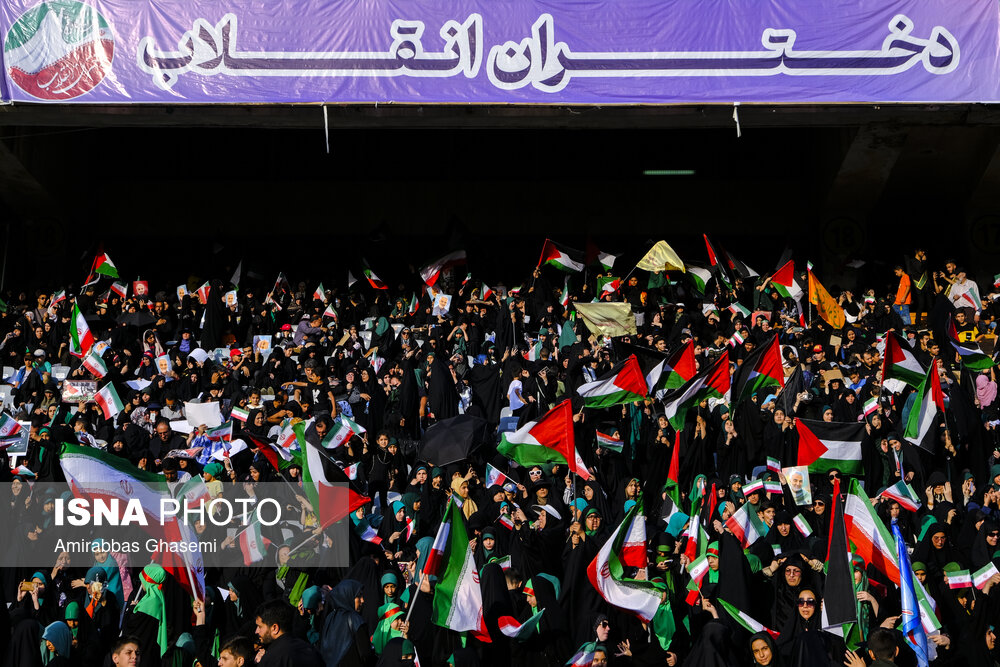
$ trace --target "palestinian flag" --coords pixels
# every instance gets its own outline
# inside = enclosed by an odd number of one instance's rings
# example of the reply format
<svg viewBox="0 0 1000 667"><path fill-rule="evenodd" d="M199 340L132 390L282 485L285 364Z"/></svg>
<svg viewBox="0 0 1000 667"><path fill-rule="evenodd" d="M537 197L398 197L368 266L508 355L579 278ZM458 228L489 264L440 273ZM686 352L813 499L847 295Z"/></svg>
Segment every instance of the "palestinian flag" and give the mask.
<svg viewBox="0 0 1000 667"><path fill-rule="evenodd" d="M743 548L746 549L763 536L765 531L762 531L755 521L750 518L750 511L756 512L748 502L739 508L725 523L726 527L739 539Z"/></svg>
<svg viewBox="0 0 1000 667"><path fill-rule="evenodd" d="M862 557L866 564L872 565L895 584L900 586L900 573L898 568L895 541L879 517L875 514L870 501L857 479L851 481L850 491L844 505L844 514L848 541L853 545L855 553ZM926 632L931 633L941 627L935 616L932 605L919 581L914 581L921 613L921 620Z"/></svg>
<svg viewBox="0 0 1000 667"><path fill-rule="evenodd" d="M619 255L616 255L604 252L598 252L597 261L605 272L610 271L613 269L615 262Z"/></svg>
<svg viewBox="0 0 1000 667"><path fill-rule="evenodd" d="M461 264L465 264L467 260L466 252L463 250L457 250L446 255L422 268L419 273L424 283L429 286L434 286L442 272L447 269Z"/></svg>
<svg viewBox="0 0 1000 667"><path fill-rule="evenodd" d="M124 409L124 405L118 395L113 384L109 382L100 390L94 396L95 403L100 407L103 412L105 419L111 419Z"/></svg>
<svg viewBox="0 0 1000 667"><path fill-rule="evenodd" d="M648 388L637 359L635 355L631 355L625 360L615 365L607 374L592 382L586 383L579 387L577 391L584 399L584 406L595 409L600 409L641 400L647 396Z"/></svg>
<svg viewBox="0 0 1000 667"><path fill-rule="evenodd" d="M718 601L722 607L730 616L734 620L745 629L752 634L762 632L766 632L776 639L781 634L768 628L742 611L720 598Z"/></svg>
<svg viewBox="0 0 1000 667"><path fill-rule="evenodd" d="M245 440L249 440L252 445L267 459L276 472L280 472L288 468L292 462L297 461L301 466L301 457L296 458L289 449L273 444L268 441L248 433L244 432L242 436Z"/></svg>
<svg viewBox="0 0 1000 667"><path fill-rule="evenodd" d="M537 266L548 265L563 271L576 272L583 271L585 267L581 260L581 254L577 251L571 249L557 244L546 238Z"/></svg>
<svg viewBox="0 0 1000 667"><path fill-rule="evenodd" d="M341 470L335 466L330 465L331 475L328 477L323 465L323 460L319 448L308 443L304 436L305 422L299 422L292 426L302 453L302 485L306 496L319 522L319 526L324 529L343 518L360 507L370 502L369 498L351 490L349 481Z"/></svg>
<svg viewBox="0 0 1000 667"><path fill-rule="evenodd" d="M902 480L885 489L880 495L898 502L901 507L912 512L916 512L921 507L921 501L909 484Z"/></svg>
<svg viewBox="0 0 1000 667"><path fill-rule="evenodd" d="M631 354L636 357L647 384L647 395L652 396L662 384L664 377L664 364L666 360L666 355L648 347L623 342L619 339L613 339L612 344L612 357L616 362L626 360ZM691 359L691 368L689 378L695 374L693 353ZM677 386L681 385L684 381L678 381Z"/></svg>
<svg viewBox="0 0 1000 667"><path fill-rule="evenodd" d="M703 235L711 268L717 270L722 281L729 285L732 281L727 269L731 268L729 260L725 252L720 249L717 251L705 233Z"/></svg>
<svg viewBox="0 0 1000 667"><path fill-rule="evenodd" d="M83 358L90 351L94 344L94 338L84 317L75 301L71 312L70 331L70 343L69 350L72 355Z"/></svg>
<svg viewBox="0 0 1000 667"><path fill-rule="evenodd" d="M498 619L498 626L501 632L506 636L513 639L526 640L536 631L544 612L544 608L533 615L523 623L519 623L516 619L510 616L500 616Z"/></svg>
<svg viewBox="0 0 1000 667"><path fill-rule="evenodd" d="M707 294L707 286L712 277L711 272L704 268L689 264L686 267L686 273L694 289L699 293L703 295Z"/></svg>
<svg viewBox="0 0 1000 667"><path fill-rule="evenodd" d="M108 501L116 499L120 502L121 512L125 511L124 504L133 499L138 499L148 523L146 529L150 536L168 541L198 541L193 529L185 525L174 516L162 514L161 499L172 497L166 479L160 475L138 469L122 458L98 449L63 443L60 458L60 466L75 496ZM161 554L161 565L198 599L204 600L204 568L201 553L196 550L188 552Z"/></svg>
<svg viewBox="0 0 1000 667"><path fill-rule="evenodd" d="M909 345L896 332L887 332L883 354L882 373L882 382L884 387L892 393L900 393L906 385L916 388L923 382L926 372L913 353Z"/></svg>
<svg viewBox="0 0 1000 667"><path fill-rule="evenodd" d="M829 531L822 615L822 627L829 628L857 622L856 601L851 553L847 539L843 504L840 499L840 479L833 482L832 503L832 518Z"/></svg>
<svg viewBox="0 0 1000 667"><path fill-rule="evenodd" d="M647 623L651 622L659 607L665 590L658 584L645 580L630 579L624 576L624 567L645 565L645 520L641 500L630 508L623 521L607 540L587 569L588 578L593 586L608 603L634 614Z"/></svg>
<svg viewBox="0 0 1000 667"><path fill-rule="evenodd" d="M920 447L927 436L937 423L938 414L944 410L944 396L937 371L936 364L932 364L916 393L916 399L909 411L903 438Z"/></svg>
<svg viewBox="0 0 1000 667"><path fill-rule="evenodd" d="M388 289L387 285L377 276L365 262L362 270L363 274L373 289L380 290L384 290Z"/></svg>
<svg viewBox="0 0 1000 667"><path fill-rule="evenodd" d="M495 467L488 463L486 465L486 480L485 485L487 489L495 485L505 485L510 479Z"/></svg>
<svg viewBox="0 0 1000 667"><path fill-rule="evenodd" d="M794 422L799 437L797 466L809 466L809 471L825 473L834 468L845 474L859 474L863 473L862 464L861 443L865 433L865 424L856 422L848 423L815 421L798 418Z"/></svg>
<svg viewBox="0 0 1000 667"><path fill-rule="evenodd" d="M102 253L95 258L94 265L92 272L98 274L107 276L116 279L120 277L116 267L107 254Z"/></svg>
<svg viewBox="0 0 1000 667"><path fill-rule="evenodd" d="M346 443L354 436L365 432L364 428L354 422L345 415L341 415L337 420L333 429L323 438L322 443L323 447L327 449L335 449Z"/></svg>
<svg viewBox="0 0 1000 667"><path fill-rule="evenodd" d="M803 295L803 291L795 279L794 268L794 261L790 260L785 264L771 277L771 284L782 297L789 298L796 301L800 300Z"/></svg>
<svg viewBox="0 0 1000 667"><path fill-rule="evenodd" d="M687 412L704 400L710 398L723 399L730 390L729 352L725 349L712 365L706 368L681 387L663 397L663 402L666 416L676 431L682 430L686 419Z"/></svg>
<svg viewBox="0 0 1000 667"><path fill-rule="evenodd" d="M776 334L770 337L768 341L753 351L738 368L732 378L733 389L731 402L735 405L752 396L762 389L773 386L776 394L784 385L784 374L779 342Z"/></svg>
<svg viewBox="0 0 1000 667"><path fill-rule="evenodd" d="M5 413L0 413L0 438L10 438L16 436L21 432L22 428L17 420Z"/></svg>
<svg viewBox="0 0 1000 667"><path fill-rule="evenodd" d="M84 359L82 363L83 367L87 369L96 379L101 379L107 375L108 371L107 367L101 356L92 350Z"/></svg>
<svg viewBox="0 0 1000 667"><path fill-rule="evenodd" d="M127 294L127 287L125 283L119 281L115 281L110 285L110 290L116 294L122 299L126 298Z"/></svg>
<svg viewBox="0 0 1000 667"><path fill-rule="evenodd" d="M523 466L540 465L551 463L566 464L570 471L585 480L590 480L590 475L575 448L572 405L570 400L566 399L547 412L536 421L529 422L513 433L503 433L501 442L497 448L498 452Z"/></svg>
<svg viewBox="0 0 1000 667"><path fill-rule="evenodd" d="M600 294L612 294L619 290L622 282L620 278L614 277L616 278L604 279L598 278L598 283L600 283Z"/></svg>
<svg viewBox="0 0 1000 667"><path fill-rule="evenodd" d="M239 544L243 557L245 566L249 566L255 563L262 561L266 556L268 548L271 544L270 540L264 538L261 532L261 526L258 513L254 509L254 513L250 520L250 525L241 532L239 536Z"/></svg>
<svg viewBox="0 0 1000 667"><path fill-rule="evenodd" d="M661 383L666 390L678 389L693 378L698 373L694 353L694 341L691 339L667 357L661 372L666 375L666 379Z"/></svg>
<svg viewBox="0 0 1000 667"><path fill-rule="evenodd" d="M982 352L981 348L975 343L959 343L957 331L950 315L949 317L946 329L949 340L956 351L960 356L962 365L973 370L987 370L991 368L995 365L991 357Z"/></svg>
<svg viewBox="0 0 1000 667"><path fill-rule="evenodd" d="M242 423L245 423L249 417L249 411L239 406L234 406L231 411L230 418L238 421Z"/></svg>
<svg viewBox="0 0 1000 667"><path fill-rule="evenodd" d="M486 632L482 608L482 595L474 555L461 510L455 502L449 502L446 507L444 520L435 540L425 568L435 567L430 573L439 577L432 599L431 621L436 625L459 632L472 631L482 634Z"/></svg>
<svg viewBox="0 0 1000 667"><path fill-rule="evenodd" d="M622 452L623 444L621 439L597 431L596 436L597 444L600 448L620 453Z"/></svg>

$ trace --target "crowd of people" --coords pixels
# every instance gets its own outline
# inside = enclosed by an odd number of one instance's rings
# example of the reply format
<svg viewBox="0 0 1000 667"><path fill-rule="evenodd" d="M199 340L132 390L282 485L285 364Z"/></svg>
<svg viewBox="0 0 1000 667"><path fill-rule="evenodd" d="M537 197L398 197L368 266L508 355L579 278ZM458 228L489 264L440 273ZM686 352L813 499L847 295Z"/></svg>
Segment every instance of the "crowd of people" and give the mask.
<svg viewBox="0 0 1000 667"><path fill-rule="evenodd" d="M953 339L991 357L997 306L956 262L916 250L871 285L832 291L845 323L836 328L766 274L713 257L706 282L678 269L660 272L594 265L568 273L542 263L517 287L489 287L459 264L388 287L372 276L334 290L280 279L262 287L238 276L176 291L130 289L105 274L93 274L82 287L53 285L4 293L0 328L6 418L28 430L28 449L2 466L4 508L19 529L4 542L53 540L53 497L40 489L63 478L65 446L97 448L129 468L176 482L202 477L212 495L246 495L257 483L280 482L302 507L293 533L271 532L263 563L247 564L230 536L233 564L204 569L205 596L192 596L189 582L156 563L134 562L98 547L88 556L55 551L49 561L3 571L0 649L5 665L352 666L509 665L732 666L995 665L1000 572L962 586L958 576L1000 562L1000 407L992 362L970 368ZM860 483L885 531L899 530L939 628L918 639L898 583L874 554L849 542L855 621L850 627L826 624L835 518L852 482ZM481 589L483 629L459 632L433 622L437 576L424 574L451 502L460 506ZM266 448L322 447L325 477L348 482L362 502L347 518L349 564L324 565L332 537L303 489L303 459L294 455L276 467ZM677 398L698 376L668 365L687 349L699 375L724 358L732 375L775 339L780 346L782 379L747 394L701 398L677 420ZM633 520L638 508L644 518L645 544L608 575L662 593L653 621L615 603L588 573L623 521ZM498 452L500 437L539 420L566 400L573 404L572 444L587 474L556 452L547 463L523 464ZM885 385L883 357L889 336L903 343L924 371L936 372L946 401L923 441L915 441L906 425L922 387ZM860 467L782 470L803 460L796 420L863 425ZM590 408L579 390L615 372L632 355L663 362L641 398ZM427 429L464 415L484 425L463 458L441 458L423 444ZM612 336L574 311L591 302L628 303L635 329ZM111 414L95 401L64 401L65 384L76 379L114 386L123 406ZM215 402L233 426L231 438L214 439L207 424L181 427L193 405ZM749 544L730 519L741 511L761 536ZM525 623L541 611L540 620L511 637L500 618ZM94 340L80 351L78 312ZM352 432L331 447L327 436L346 423ZM889 488L914 490L915 503L903 502ZM794 278L803 288L811 281L801 263ZM96 347L104 369L83 363ZM284 438L299 423L306 440Z"/></svg>

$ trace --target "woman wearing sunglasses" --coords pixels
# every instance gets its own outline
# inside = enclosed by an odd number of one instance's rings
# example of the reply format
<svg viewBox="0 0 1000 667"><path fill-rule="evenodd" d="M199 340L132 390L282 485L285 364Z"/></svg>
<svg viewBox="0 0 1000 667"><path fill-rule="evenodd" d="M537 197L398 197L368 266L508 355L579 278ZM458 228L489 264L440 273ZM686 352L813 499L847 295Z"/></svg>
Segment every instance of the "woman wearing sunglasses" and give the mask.
<svg viewBox="0 0 1000 667"><path fill-rule="evenodd" d="M799 591L796 601L796 611L781 630L777 643L780 655L785 665L792 667L822 667L842 664L843 657L838 661L836 656L843 656L846 649L843 640L821 629L821 597L811 588L803 587Z"/></svg>

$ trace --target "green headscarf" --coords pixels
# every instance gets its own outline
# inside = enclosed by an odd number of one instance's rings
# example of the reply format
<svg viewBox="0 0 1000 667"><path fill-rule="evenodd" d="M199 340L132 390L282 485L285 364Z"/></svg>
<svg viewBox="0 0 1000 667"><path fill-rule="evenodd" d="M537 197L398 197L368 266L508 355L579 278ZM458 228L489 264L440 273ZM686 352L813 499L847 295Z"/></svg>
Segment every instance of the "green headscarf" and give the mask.
<svg viewBox="0 0 1000 667"><path fill-rule="evenodd" d="M143 591L142 597L136 605L135 611L144 613L156 620L158 629L157 642L160 647L160 656L166 653L169 647L165 617L165 602L162 587L166 579L166 572L160 564L152 563L143 568L140 579Z"/></svg>
<svg viewBox="0 0 1000 667"><path fill-rule="evenodd" d="M81 610L80 603L76 601L71 601L66 607L64 617L65 621L74 620L79 621L80 619ZM79 629L79 625L71 630L72 635L75 639L78 635Z"/></svg>
<svg viewBox="0 0 1000 667"><path fill-rule="evenodd" d="M379 616L379 620L372 637L372 641L375 652L380 656L388 642L392 639L398 637L402 637L402 632L391 627L393 622L396 618L404 613L401 607L394 603L387 603L379 608L378 612Z"/></svg>

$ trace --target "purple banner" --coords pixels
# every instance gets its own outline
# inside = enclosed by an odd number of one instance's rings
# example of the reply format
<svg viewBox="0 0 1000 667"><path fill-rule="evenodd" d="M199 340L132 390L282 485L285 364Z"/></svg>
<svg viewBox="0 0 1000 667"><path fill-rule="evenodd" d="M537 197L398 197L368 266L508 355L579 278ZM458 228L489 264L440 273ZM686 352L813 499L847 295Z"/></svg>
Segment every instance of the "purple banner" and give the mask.
<svg viewBox="0 0 1000 667"><path fill-rule="evenodd" d="M528 0L364 0L141 0L6 0L0 4L0 29L4 38L2 97L19 102L121 103L253 103L642 104L708 103L993 102L1000 100L1000 15L996 0L646 0L533 2Z"/></svg>

